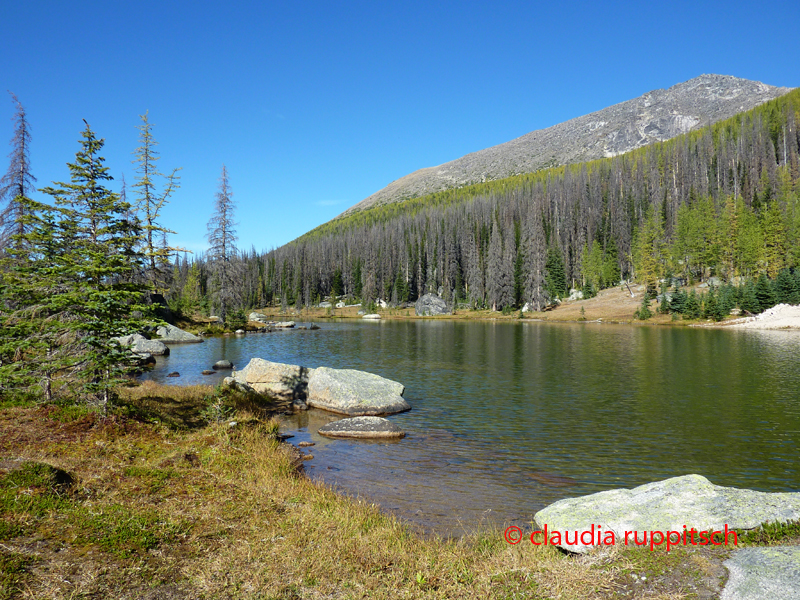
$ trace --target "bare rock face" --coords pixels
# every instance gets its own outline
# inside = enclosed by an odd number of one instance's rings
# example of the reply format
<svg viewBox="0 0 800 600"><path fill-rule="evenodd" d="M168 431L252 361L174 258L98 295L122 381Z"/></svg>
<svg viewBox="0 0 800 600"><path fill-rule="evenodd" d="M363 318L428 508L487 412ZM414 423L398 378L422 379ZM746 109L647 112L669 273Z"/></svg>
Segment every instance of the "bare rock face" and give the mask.
<svg viewBox="0 0 800 600"><path fill-rule="evenodd" d="M310 376L315 371L305 367L268 361L260 358L253 358L244 369L233 372L233 379L240 383L252 388L255 392L286 400L305 400Z"/></svg>
<svg viewBox="0 0 800 600"><path fill-rule="evenodd" d="M355 370L320 367L313 371L308 381L308 404L313 407L351 416L373 416L391 414L410 410L410 406L402 397L405 388L402 384L373 374Z"/></svg>
<svg viewBox="0 0 800 600"><path fill-rule="evenodd" d="M378 205L386 204L443 190L524 173L530 173L546 168L614 156L658 141L662 141L733 116L789 92L791 88L769 86L759 82L721 75L703 75L670 88L652 91L642 96L548 128L532 132L506 143L476 152L435 167L424 168L399 179L344 212L343 216Z"/></svg>
<svg viewBox="0 0 800 600"><path fill-rule="evenodd" d="M319 434L327 437L340 438L383 439L404 437L405 433L396 425L384 418L371 416L360 416L362 417L349 418L329 423L318 430Z"/></svg>

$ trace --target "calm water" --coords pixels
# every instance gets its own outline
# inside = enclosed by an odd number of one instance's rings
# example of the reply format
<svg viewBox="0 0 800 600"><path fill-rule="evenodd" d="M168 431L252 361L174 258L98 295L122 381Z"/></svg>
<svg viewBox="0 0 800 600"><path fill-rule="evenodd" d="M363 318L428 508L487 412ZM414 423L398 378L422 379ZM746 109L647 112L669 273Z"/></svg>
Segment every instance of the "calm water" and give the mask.
<svg viewBox="0 0 800 600"><path fill-rule="evenodd" d="M322 424L340 417L316 410L287 418L284 429L299 441L314 441L314 459L306 463L307 473L349 493L361 495L423 527L445 533L470 530L483 520L498 524L529 522L534 512L559 498L639 484L688 473L701 473L717 484L771 491L800 491L800 333L528 322L362 321L349 323L321 323L322 329L210 339L203 344L176 346L148 377L160 380L170 371L180 371L181 378L164 380L174 384L213 383L219 376L204 377L199 373L223 357L242 367L253 357L294 364L367 370L404 383L412 411L389 417L407 432L407 438L393 443L332 441L315 433Z"/></svg>

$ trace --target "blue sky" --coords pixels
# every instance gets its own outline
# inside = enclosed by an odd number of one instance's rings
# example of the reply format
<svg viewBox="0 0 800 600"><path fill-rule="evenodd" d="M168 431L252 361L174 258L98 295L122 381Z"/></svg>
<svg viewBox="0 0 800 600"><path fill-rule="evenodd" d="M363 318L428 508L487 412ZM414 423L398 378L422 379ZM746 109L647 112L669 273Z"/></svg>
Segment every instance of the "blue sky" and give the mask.
<svg viewBox="0 0 800 600"><path fill-rule="evenodd" d="M264 250L289 242L395 180L419 168L436 165L539 129L708 73L733 75L774 85L800 87L800 61L797 57L796 25L800 20L800 1L782 0L759 5L749 2L598 3L594 2L252 2L165 1L161 2L5 1L1 12L4 34L0 40L0 83L24 104L33 133L32 167L40 187L68 177L66 163L73 160L85 118L106 142L105 156L118 185L124 173L129 189L135 177L132 153L138 144L139 115L148 110L164 171L181 166L182 186L162 214L162 223L177 232L171 242L202 252L222 164L227 165L236 205L240 247ZM13 135L11 98L0 95L0 151ZM4 148L0 153L0 173L8 168Z"/></svg>

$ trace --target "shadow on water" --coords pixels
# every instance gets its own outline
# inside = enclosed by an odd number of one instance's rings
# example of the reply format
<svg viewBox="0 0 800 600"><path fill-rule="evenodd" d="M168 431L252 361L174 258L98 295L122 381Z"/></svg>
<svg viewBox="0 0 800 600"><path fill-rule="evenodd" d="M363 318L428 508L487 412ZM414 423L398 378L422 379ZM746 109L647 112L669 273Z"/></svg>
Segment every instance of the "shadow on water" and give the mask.
<svg viewBox="0 0 800 600"><path fill-rule="evenodd" d="M412 410L389 418L408 433L404 440L375 442L330 440L316 434L320 426L341 417L315 409L287 417L283 427L299 441L315 442L314 460L306 463L307 473L351 494L359 494L430 530L458 533L478 523L528 523L535 511L559 498L630 486L688 473L701 473L716 484L772 491L797 490L800 485L800 393L800 336L793 332L762 332L528 322L397 321L374 323L327 323L319 331L258 334L178 348L148 376L157 379L176 369L185 384L208 380L194 374L224 357L241 367L254 357L312 368L323 366L366 370L403 383ZM300 379L289 383L293 399L307 392Z"/></svg>

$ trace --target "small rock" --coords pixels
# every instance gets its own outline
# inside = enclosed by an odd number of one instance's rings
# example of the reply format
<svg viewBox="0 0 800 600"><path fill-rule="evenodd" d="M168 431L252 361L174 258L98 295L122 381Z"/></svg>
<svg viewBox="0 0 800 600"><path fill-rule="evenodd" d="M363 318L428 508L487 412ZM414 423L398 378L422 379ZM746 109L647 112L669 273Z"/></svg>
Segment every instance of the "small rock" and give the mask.
<svg viewBox="0 0 800 600"><path fill-rule="evenodd" d="M309 330L319 330L320 328L319 326L315 324L311 324L309 327Z"/></svg>
<svg viewBox="0 0 800 600"><path fill-rule="evenodd" d="M296 445L299 447L310 447L315 445L315 443L314 442L302 441L304 442L300 442Z"/></svg>
<svg viewBox="0 0 800 600"><path fill-rule="evenodd" d="M307 455L303 455L302 460L305 461L311 460L315 457L314 456L313 454L305 454Z"/></svg>
<svg viewBox="0 0 800 600"><path fill-rule="evenodd" d="M202 373L202 375L212 375L216 373L214 370L203 370Z"/></svg>
<svg viewBox="0 0 800 600"><path fill-rule="evenodd" d="M178 377L180 376L179 372L172 372L168 374L167 377Z"/></svg>
<svg viewBox="0 0 800 600"><path fill-rule="evenodd" d="M244 335L245 333L246 332L242 329L237 329L235 332L236 335Z"/></svg>
<svg viewBox="0 0 800 600"><path fill-rule="evenodd" d="M223 370L232 369L233 365L230 361L226 360L220 360L215 363L212 368L216 370Z"/></svg>
<svg viewBox="0 0 800 600"><path fill-rule="evenodd" d="M399 427L385 418L366 416L344 419L329 423L318 430L319 434L327 437L338 438L363 438L367 439L396 438L401 438L406 435Z"/></svg>

